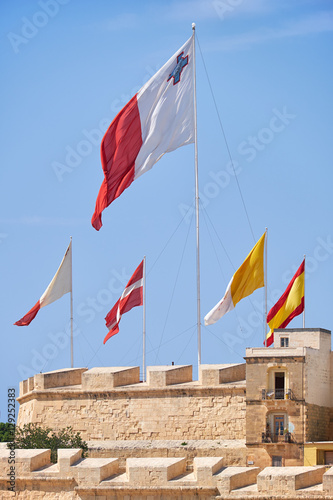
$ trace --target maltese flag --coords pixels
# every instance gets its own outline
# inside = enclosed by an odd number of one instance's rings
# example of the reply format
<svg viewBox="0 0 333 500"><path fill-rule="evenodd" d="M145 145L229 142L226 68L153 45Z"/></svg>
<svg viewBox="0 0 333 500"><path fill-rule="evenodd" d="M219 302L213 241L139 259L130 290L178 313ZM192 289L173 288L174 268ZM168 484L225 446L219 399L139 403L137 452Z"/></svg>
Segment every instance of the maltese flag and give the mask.
<svg viewBox="0 0 333 500"><path fill-rule="evenodd" d="M193 35L146 84L134 96L116 116L103 137L101 145L101 160L104 173L104 179L97 198L95 210L91 222L95 229L99 230L102 225L101 214L133 181L150 169L165 153L170 152L184 145L194 143L194 104L193 81Z"/></svg>
<svg viewBox="0 0 333 500"><path fill-rule="evenodd" d="M65 294L72 291L72 242L70 242L62 261L56 273L51 282L41 297L25 316L15 323L13 325L22 326L27 326L34 319L41 308L52 303L60 298Z"/></svg>
<svg viewBox="0 0 333 500"><path fill-rule="evenodd" d="M143 271L144 259L139 265L132 276L120 298L113 307L106 317L106 325L109 331L105 338L103 343L105 344L107 340L119 332L119 324L122 314L123 314L129 311L134 307L143 305Z"/></svg>

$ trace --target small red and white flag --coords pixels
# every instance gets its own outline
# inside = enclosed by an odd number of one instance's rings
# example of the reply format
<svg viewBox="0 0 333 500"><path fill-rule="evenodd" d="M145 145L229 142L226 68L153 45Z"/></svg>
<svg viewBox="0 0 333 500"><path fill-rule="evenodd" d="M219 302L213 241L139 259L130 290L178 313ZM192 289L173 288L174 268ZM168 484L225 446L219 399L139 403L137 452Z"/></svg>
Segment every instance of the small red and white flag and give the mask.
<svg viewBox="0 0 333 500"><path fill-rule="evenodd" d="M18 326L27 326L34 319L41 308L52 303L60 298L65 294L72 291L72 243L71 241L62 260L62 261L56 273L51 282L39 300L30 310L26 315L14 324Z"/></svg>
<svg viewBox="0 0 333 500"><path fill-rule="evenodd" d="M107 327L109 331L105 338L103 343L105 344L107 340L119 332L119 324L122 314L123 314L129 311L134 307L143 305L143 273L144 259L137 268L127 284L125 289L121 296L105 318Z"/></svg>
<svg viewBox="0 0 333 500"><path fill-rule="evenodd" d="M193 35L146 84L134 96L116 116L106 132L101 143L101 160L104 173L104 179L97 198L95 210L91 222L95 229L99 230L102 225L101 215L104 209L110 205L138 177L149 170L165 153L173 151L181 146L194 142L194 104L193 81Z"/></svg>

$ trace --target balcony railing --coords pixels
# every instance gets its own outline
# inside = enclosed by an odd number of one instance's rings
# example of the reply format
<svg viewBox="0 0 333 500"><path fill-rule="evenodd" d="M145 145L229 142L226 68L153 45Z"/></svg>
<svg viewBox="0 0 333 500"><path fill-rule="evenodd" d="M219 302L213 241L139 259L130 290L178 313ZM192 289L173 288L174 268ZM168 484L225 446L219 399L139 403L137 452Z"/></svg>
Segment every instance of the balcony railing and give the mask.
<svg viewBox="0 0 333 500"><path fill-rule="evenodd" d="M296 443L296 441L292 433L284 431L281 434L280 432L276 433L276 432L272 435L269 429L267 427L266 432L262 432L262 437L261 442L264 443L275 443L279 442L279 443L283 442L288 443Z"/></svg>
<svg viewBox="0 0 333 500"><path fill-rule="evenodd" d="M275 400L290 399L294 399L292 391L290 389L284 390L286 389L280 389L270 390L262 389L262 400Z"/></svg>
<svg viewBox="0 0 333 500"><path fill-rule="evenodd" d="M283 389L276 389L275 392L275 399L285 399L285 390Z"/></svg>

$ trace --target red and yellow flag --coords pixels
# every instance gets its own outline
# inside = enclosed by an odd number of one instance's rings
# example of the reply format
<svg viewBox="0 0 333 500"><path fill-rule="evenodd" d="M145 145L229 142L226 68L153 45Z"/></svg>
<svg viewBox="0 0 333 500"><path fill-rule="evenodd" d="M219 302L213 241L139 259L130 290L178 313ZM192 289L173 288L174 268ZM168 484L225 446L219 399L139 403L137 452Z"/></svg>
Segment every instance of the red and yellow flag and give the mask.
<svg viewBox="0 0 333 500"><path fill-rule="evenodd" d="M305 263L305 259L304 259L285 291L276 304L272 307L267 316L267 322L270 328L270 330L266 337L266 347L269 347L274 341L274 329L285 328L293 318L301 314L304 310L304 285Z"/></svg>

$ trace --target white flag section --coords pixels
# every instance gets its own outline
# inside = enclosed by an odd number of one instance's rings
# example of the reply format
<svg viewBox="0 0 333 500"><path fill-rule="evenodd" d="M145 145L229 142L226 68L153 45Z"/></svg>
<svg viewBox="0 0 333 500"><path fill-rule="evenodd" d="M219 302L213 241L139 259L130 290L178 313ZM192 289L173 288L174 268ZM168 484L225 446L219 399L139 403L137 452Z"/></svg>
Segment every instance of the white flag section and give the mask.
<svg viewBox="0 0 333 500"><path fill-rule="evenodd" d="M43 294L40 299L40 307L43 307L52 303L60 298L65 294L71 292L72 262L72 243L70 242L62 261L56 273L51 282Z"/></svg>
<svg viewBox="0 0 333 500"><path fill-rule="evenodd" d="M193 77L194 57L193 50L194 40L193 35L145 85L135 95L116 116L106 132L101 143L101 158L104 177L96 202L95 211L92 218L92 225L98 231L102 225L101 215L104 209L110 205L135 180L150 169L165 153L173 151L180 147L194 142L194 90Z"/></svg>
<svg viewBox="0 0 333 500"><path fill-rule="evenodd" d="M35 317L40 309L41 308L52 303L62 297L63 295L72 291L72 243L71 241L62 260L62 261L56 273L51 282L41 297L35 305L25 316L14 324L18 326L25 326L30 324L30 323Z"/></svg>
<svg viewBox="0 0 333 500"><path fill-rule="evenodd" d="M193 95L193 42L192 36L147 83L140 90L137 95L137 100L140 117L143 143L135 162L135 172L134 179L136 179L151 168L165 153L173 151L181 146L194 142L194 118Z"/></svg>

